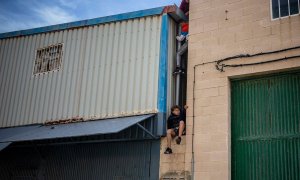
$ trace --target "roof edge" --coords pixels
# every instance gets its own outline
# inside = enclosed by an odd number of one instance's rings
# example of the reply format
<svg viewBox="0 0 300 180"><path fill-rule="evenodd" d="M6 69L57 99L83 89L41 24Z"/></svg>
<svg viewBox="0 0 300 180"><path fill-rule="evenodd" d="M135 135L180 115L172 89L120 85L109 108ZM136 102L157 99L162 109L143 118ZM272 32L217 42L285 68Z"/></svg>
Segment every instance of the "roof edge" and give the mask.
<svg viewBox="0 0 300 180"><path fill-rule="evenodd" d="M186 15L185 15L181 9L180 9L175 5L171 5L169 6L165 6L163 12L163 13L167 13L168 14L177 22L188 21L188 19Z"/></svg>
<svg viewBox="0 0 300 180"><path fill-rule="evenodd" d="M3 39L13 37L23 36L49 32L54 31L64 30L67 29L76 28L95 25L100 24L125 20L150 16L163 14L164 13L168 13L172 11L169 7L173 6L164 6L160 7L154 8L125 13L114 15L96 18L86 20L82 20L73 22L66 23L41 27L31 29L23 30L16 31L3 33L0 34L0 39ZM173 10L178 9L176 5L175 8L173 7ZM168 9L170 10L165 10Z"/></svg>

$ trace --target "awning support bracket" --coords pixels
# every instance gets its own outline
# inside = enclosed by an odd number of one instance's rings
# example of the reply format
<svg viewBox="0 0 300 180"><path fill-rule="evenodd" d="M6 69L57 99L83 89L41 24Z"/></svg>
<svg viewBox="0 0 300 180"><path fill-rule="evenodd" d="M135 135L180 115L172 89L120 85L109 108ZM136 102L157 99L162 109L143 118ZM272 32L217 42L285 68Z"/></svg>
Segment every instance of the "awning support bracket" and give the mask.
<svg viewBox="0 0 300 180"><path fill-rule="evenodd" d="M135 124L139 127L153 138L155 139L158 137L156 137L149 131L139 123L137 123Z"/></svg>

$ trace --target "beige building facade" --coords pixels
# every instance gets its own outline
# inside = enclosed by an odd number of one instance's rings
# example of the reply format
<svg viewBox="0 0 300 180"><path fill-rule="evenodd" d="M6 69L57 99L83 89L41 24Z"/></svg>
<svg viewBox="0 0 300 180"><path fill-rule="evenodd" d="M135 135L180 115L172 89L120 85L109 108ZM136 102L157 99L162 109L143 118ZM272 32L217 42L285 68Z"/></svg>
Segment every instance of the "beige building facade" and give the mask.
<svg viewBox="0 0 300 180"><path fill-rule="evenodd" d="M251 78L272 76L279 73L285 73L297 71L300 66L300 18L299 13L294 15L280 18L272 18L272 1L268 0L192 0L190 3L190 15L189 19L190 27L190 34L188 58L188 66L187 103L189 107L187 111L187 134L184 143L185 150L179 150L169 157L163 157L167 155L161 154L161 176L163 180L165 175L172 172L177 172L178 175L183 174L186 179L191 178L197 180L224 180L237 179L232 173L233 164L232 159L232 132L235 132L232 128L232 83L238 79L247 79ZM220 62L217 70L216 66L218 61L229 57L237 56L242 54L259 54L253 57L235 58L231 58L227 61ZM241 64L236 67L230 67L226 65L236 65ZM299 150L299 144L294 147Z"/></svg>

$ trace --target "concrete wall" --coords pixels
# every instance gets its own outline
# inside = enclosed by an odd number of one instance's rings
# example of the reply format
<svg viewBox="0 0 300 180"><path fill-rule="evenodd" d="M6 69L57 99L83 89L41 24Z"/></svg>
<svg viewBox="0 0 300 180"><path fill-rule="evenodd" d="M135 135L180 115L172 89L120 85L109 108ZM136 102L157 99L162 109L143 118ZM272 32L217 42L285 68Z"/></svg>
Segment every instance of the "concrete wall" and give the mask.
<svg viewBox="0 0 300 180"><path fill-rule="evenodd" d="M239 77L254 76L260 74L267 74L275 72L288 71L292 69L298 69L300 66L300 59L295 58L285 61L264 64L260 65L234 68L224 68L225 72L220 72L216 70L215 63L209 63L227 57L247 53L251 54L268 51L279 50L300 45L300 16L296 16L272 21L270 13L270 0L192 0L190 3L190 32L189 51L188 88L187 95L189 108L187 112L187 128L185 162L185 171L194 171L194 179L199 180L222 180L231 179L231 168L230 161L231 157L230 140L230 79ZM263 61L295 55L300 55L300 49L296 49L280 53L230 61L233 64ZM194 168L192 168L192 128L194 126ZM195 68L195 91L193 91L194 71L194 65L203 63L209 64L200 65ZM194 104L194 125L193 123L193 96L195 99Z"/></svg>

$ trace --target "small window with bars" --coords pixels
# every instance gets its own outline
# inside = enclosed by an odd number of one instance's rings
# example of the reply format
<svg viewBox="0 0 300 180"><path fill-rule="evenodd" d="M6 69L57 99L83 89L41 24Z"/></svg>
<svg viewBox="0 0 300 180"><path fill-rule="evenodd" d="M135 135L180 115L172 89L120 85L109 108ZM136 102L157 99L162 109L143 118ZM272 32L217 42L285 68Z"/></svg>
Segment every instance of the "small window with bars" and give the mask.
<svg viewBox="0 0 300 180"><path fill-rule="evenodd" d="M271 0L272 15L272 19L278 19L284 17L292 16L294 15L298 15L299 13L299 8L300 0Z"/></svg>
<svg viewBox="0 0 300 180"><path fill-rule="evenodd" d="M36 53L33 75L36 75L53 71L59 70L61 66L62 61L63 49L63 44L61 43L59 44L53 45L38 49Z"/></svg>

